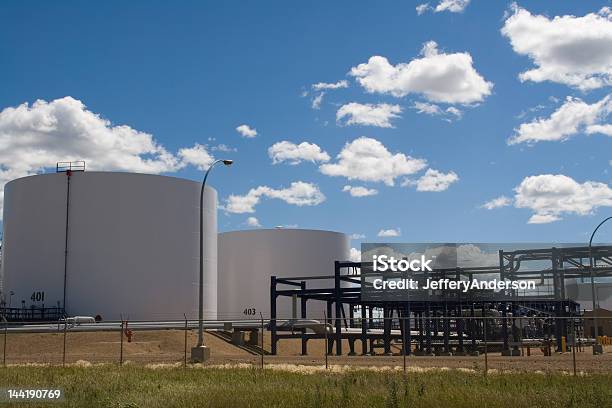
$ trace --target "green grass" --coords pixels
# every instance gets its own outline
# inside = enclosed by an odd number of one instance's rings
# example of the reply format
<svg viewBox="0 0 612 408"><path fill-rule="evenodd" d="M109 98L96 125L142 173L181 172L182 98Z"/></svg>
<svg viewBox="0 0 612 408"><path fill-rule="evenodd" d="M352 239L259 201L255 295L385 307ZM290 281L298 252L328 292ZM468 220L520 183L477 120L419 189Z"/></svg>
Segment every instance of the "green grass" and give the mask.
<svg viewBox="0 0 612 408"><path fill-rule="evenodd" d="M122 367L108 365L88 367L39 367L27 366L0 368L0 387L56 387L65 390L65 400L47 406L99 407L284 407L446 407L582 407L594 407L603 408L612 406L612 374L593 375L582 377L555 374L519 373L490 375L486 378L479 374L450 371L432 371L421 373L381 372L358 370L341 373L302 374L268 369L262 371L248 368L216 369L150 368L129 365ZM40 405L17 403L19 407Z"/></svg>

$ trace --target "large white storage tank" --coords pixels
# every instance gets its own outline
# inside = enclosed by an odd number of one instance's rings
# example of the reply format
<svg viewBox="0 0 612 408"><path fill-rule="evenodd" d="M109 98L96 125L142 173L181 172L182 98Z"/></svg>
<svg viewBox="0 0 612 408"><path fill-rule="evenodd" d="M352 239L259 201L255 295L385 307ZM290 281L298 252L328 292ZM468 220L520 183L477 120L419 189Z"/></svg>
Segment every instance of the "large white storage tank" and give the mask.
<svg viewBox="0 0 612 408"><path fill-rule="evenodd" d="M172 177L116 172L71 172L31 176L9 182L5 187L3 253L2 268L5 293L14 292L10 299L13 307L44 307L62 306L65 298L65 308L68 315L100 315L106 320L118 320L122 314L132 320L182 319L184 313L193 318L197 317L199 266L199 205L200 183ZM217 293L217 247L216 190L207 187L204 196L205 318L216 319Z"/></svg>
<svg viewBox="0 0 612 408"><path fill-rule="evenodd" d="M317 230L287 229L260 229L254 230L220 233L218 241L219 254L218 259L218 315L219 319L246 319L259 317L261 312L266 319L270 314L270 276L287 277L334 275L334 261L344 261L349 259L350 249L350 241L348 236L342 233ZM279 297L277 304L277 318L291 318L293 309L292 300L286 297ZM325 306L323 302L308 300L307 305L308 318L322 319ZM307 287L327 287L333 284L333 280L324 282L316 281L307 281ZM299 303L296 315L299 317Z"/></svg>

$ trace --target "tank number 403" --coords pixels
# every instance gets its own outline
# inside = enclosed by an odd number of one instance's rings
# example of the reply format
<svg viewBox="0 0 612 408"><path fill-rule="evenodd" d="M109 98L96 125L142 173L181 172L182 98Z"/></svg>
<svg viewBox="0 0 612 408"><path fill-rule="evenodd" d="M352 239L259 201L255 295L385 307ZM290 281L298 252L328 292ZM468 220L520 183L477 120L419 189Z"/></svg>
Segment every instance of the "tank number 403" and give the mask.
<svg viewBox="0 0 612 408"><path fill-rule="evenodd" d="M31 301L40 302L40 301L44 301L45 297L45 292L43 291L36 291L32 293L31 297Z"/></svg>
<svg viewBox="0 0 612 408"><path fill-rule="evenodd" d="M256 309L254 308L245 308L243 312L244 315L252 316L256 314Z"/></svg>

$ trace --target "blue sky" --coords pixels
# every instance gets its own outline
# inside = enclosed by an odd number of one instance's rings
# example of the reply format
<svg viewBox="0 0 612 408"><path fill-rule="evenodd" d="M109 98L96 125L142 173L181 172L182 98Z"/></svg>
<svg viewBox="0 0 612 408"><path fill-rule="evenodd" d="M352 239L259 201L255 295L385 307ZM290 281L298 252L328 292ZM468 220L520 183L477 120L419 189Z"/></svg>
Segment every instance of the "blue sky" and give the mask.
<svg viewBox="0 0 612 408"><path fill-rule="evenodd" d="M538 22L558 16L593 17L610 33L612 22L605 8L611 1L521 1L513 8L510 2L473 0L460 12L434 10L440 1L436 0L419 16L414 8L423 2L400 1L268 2L118 2L56 2L4 1L0 7L0 112L1 168L5 170L13 159L28 161L31 148L11 158L11 149L28 135L5 111L41 99L49 103L68 96L85 104L83 109L109 120L108 129L121 124L149 135L172 155L199 142L214 158L229 157L236 161L231 169L216 169L211 179L224 206L229 195L245 196L250 190L264 185L274 192L261 194L253 213L218 212L220 231L248 228L247 217L255 217L264 228L285 225L336 230L365 236L365 241L393 240L446 242L585 241L598 221L612 214L611 176L612 138L604 132L588 134L588 125L610 126L609 109L603 106L596 119L579 121L577 131L561 137L563 124L535 129L536 137L568 139L507 143L521 125L550 118L571 96L590 106L604 100L610 92L612 51L608 45L567 35L558 49L530 49L547 56L548 80L519 80L519 74L537 67L532 56L513 50L512 35L521 47L520 26L505 36L501 31L509 18L521 9L528 28L545 40L556 28ZM403 97L390 92L369 92L350 71L374 56L383 56L394 66L425 57L421 50L428 41L436 42L438 55L469 54L475 74L491 85L490 91L467 102L448 103L428 96L426 91L407 91ZM391 153L426 159L428 165L416 173L394 176L394 185L366 178L323 175L320 162L273 163L267 149L279 141L316 143L334 165L344 146L362 136L379 142ZM399 117L390 119L391 126L351 125L335 118L340 107L349 103L399 105ZM568 193L559 179L540 179L561 191L518 197L515 190L528 176L564 175L589 192L594 189L582 183L597 182L594 199L575 203L583 189ZM326 199L316 205L295 205L275 197L297 180L314 185ZM442 191L418 191L416 184L428 168L459 177ZM349 87L326 91L318 110L311 107L316 82L333 83L345 80ZM72 159L77 154L62 137L52 139L49 168L63 152ZM602 82L592 87L584 77L574 82L552 78L570 67ZM198 180L203 173L191 164L157 172ZM451 114L418 114L415 103L435 105L443 111L451 107L461 110L461 119ZM342 189L347 185L376 189L377 195L355 198ZM506 206L489 210L480 206L502 195L509 200ZM243 138L235 129L244 123L258 132L254 138ZM27 168L14 170L11 174L42 172L39 161ZM380 230L399 229L399 237L376 237ZM100 159L99 169L140 170L111 165ZM600 241L612 239L612 226L601 229ZM551 222L527 223L536 214ZM214 150L220 143L236 150L228 152ZM575 67L576 58L583 58L585 69ZM46 146L44 131L34 138ZM523 208L516 200L528 200Z"/></svg>

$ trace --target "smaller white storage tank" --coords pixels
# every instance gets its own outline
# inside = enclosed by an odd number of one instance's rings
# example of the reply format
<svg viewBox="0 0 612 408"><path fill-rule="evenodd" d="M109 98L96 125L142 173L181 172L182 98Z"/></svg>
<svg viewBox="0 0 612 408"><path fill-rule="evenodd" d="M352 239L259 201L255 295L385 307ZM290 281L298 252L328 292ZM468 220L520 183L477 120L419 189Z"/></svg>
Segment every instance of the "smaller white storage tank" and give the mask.
<svg viewBox="0 0 612 408"><path fill-rule="evenodd" d="M579 303L582 310L593 310L593 297L591 284L588 278L582 282L578 279L571 279L566 281L565 286L565 291L567 298L575 301ZM608 310L612 310L612 281L608 278L600 278L595 280L596 300L596 307Z"/></svg>
<svg viewBox="0 0 612 408"><path fill-rule="evenodd" d="M270 276L285 277L334 275L334 261L344 261L349 259L350 247L349 237L342 233L317 230L287 229L261 229L220 233L218 237L218 304L217 311L219 319L246 319L259 317L261 312L265 318L270 317ZM277 297L277 318L292 318L292 299L285 297ZM324 302L309 300L307 304L307 318L322 319L325 308ZM307 287L311 288L333 286L333 280L321 282L317 281L307 281Z"/></svg>

